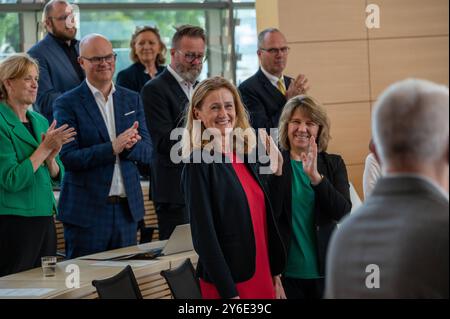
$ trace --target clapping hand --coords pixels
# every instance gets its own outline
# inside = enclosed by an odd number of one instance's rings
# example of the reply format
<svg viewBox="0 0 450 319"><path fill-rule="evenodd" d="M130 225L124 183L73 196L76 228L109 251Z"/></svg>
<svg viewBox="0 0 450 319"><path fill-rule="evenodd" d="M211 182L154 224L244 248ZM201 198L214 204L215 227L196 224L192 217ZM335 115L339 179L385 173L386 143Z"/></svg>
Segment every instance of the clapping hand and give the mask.
<svg viewBox="0 0 450 319"><path fill-rule="evenodd" d="M288 100L293 97L303 94L305 94L309 89L308 80L304 74L299 74L295 80L291 82L286 92L286 97Z"/></svg>
<svg viewBox="0 0 450 319"><path fill-rule="evenodd" d="M47 163L53 161L60 151L63 145L70 142L74 140L76 133L75 129L65 124L58 128L56 128L56 120L54 120L46 132L46 133L41 135L41 144L43 148L50 152L46 160Z"/></svg>
<svg viewBox="0 0 450 319"><path fill-rule="evenodd" d="M68 143L74 140L76 133L75 129L65 124L58 128L56 128L56 120L54 120L48 129L45 134L41 134L41 142L37 150L31 157L34 169L36 169L44 160L49 170L51 177L54 178L58 175L60 170L58 165L55 160L56 157L59 153L63 145ZM34 155L39 154L40 159L37 159Z"/></svg>
<svg viewBox="0 0 450 319"><path fill-rule="evenodd" d="M120 134L117 138L112 141L112 145L114 154L117 155L123 152L124 149L130 150L136 143L142 139L138 132L139 122L135 121L132 126Z"/></svg>
<svg viewBox="0 0 450 319"><path fill-rule="evenodd" d="M317 161L318 149L317 145L315 141L315 136L311 136L309 144L308 151L301 153L300 157L303 165L303 169L305 173L306 173L310 180L313 185L317 185L321 181L322 177L319 173L317 169Z"/></svg>

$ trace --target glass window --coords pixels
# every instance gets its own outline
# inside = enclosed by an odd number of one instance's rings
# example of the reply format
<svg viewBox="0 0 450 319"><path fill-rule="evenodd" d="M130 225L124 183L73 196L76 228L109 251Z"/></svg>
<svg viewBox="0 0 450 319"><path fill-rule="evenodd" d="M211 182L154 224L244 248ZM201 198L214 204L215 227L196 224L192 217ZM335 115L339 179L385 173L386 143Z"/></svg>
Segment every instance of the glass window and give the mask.
<svg viewBox="0 0 450 319"><path fill-rule="evenodd" d="M132 62L129 57L131 36L135 30L136 26L148 25L158 27L162 40L166 45L168 49L166 64L170 63L170 53L171 39L175 31L175 27L184 24L190 24L199 26L205 28L205 18L206 14L205 10L160 10L144 11L140 10L114 11L103 11L100 16L97 11L80 10L80 21L79 34L77 38L81 38L86 35L92 33L99 33L105 36L112 42L114 50L118 54L116 65L116 75L120 71L129 66ZM219 45L213 44L208 47L209 52L222 52L223 48ZM200 77L202 79L206 78L208 74L208 62L206 62ZM218 12L219 10L207 10ZM206 35L210 37L211 33Z"/></svg>
<svg viewBox="0 0 450 319"><path fill-rule="evenodd" d="M253 0L177 0L73 0L74 3L80 3L80 14L77 19L79 24L77 40L90 33L99 33L105 35L113 44L115 50L118 54L116 73L127 67L132 63L129 57L129 41L136 26L146 25L157 26L168 49L170 49L170 41L175 31L175 27L185 23L201 26L206 30L208 55L200 80L209 76L222 75L234 81L238 84L250 76L256 71L258 64L256 57L256 20ZM42 31L38 27L42 11L24 7L35 6L37 0L30 3L21 1L20 7L24 9L23 14L13 9L9 12L0 12L0 57L27 49L43 36ZM230 12L227 8L230 3L233 7L233 17L237 20L234 39L236 45L232 48L229 26ZM132 3L150 4L150 10L141 5L138 10ZM0 0L0 4L5 3L20 3L15 0ZM95 7L81 6L88 3L97 5ZM129 5L124 8L115 5L120 3ZM166 63L170 63L170 55L168 51ZM213 4L222 3L219 8Z"/></svg>
<svg viewBox="0 0 450 319"><path fill-rule="evenodd" d="M235 29L235 47L237 60L236 65L236 84L238 85L251 76L258 70L257 45L256 17L256 13L254 9L240 9L234 11L235 19L239 22Z"/></svg>
<svg viewBox="0 0 450 319"><path fill-rule="evenodd" d="M72 2L75 3L195 3L216 2L220 2L223 0L101 0L97 1L87 0L76 0ZM249 2L249 1L241 1L244 2ZM251 1L250 2L254 2L255 1Z"/></svg>
<svg viewBox="0 0 450 319"><path fill-rule="evenodd" d="M20 51L20 33L18 32L19 28L19 13L0 13L0 60L13 53Z"/></svg>

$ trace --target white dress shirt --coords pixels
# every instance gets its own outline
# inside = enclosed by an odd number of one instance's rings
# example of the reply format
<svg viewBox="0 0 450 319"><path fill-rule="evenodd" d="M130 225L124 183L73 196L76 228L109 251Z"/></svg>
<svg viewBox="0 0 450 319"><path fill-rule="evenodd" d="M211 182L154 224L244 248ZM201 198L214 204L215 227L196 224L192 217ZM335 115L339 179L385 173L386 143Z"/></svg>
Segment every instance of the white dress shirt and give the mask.
<svg viewBox="0 0 450 319"><path fill-rule="evenodd" d="M364 198L366 199L370 194L373 190L375 186L377 181L381 176L382 174L380 166L373 153L369 153L367 157L366 157L364 170L363 177L363 186Z"/></svg>
<svg viewBox="0 0 450 319"><path fill-rule="evenodd" d="M184 80L169 64L167 67L167 69L173 76L176 79L183 91L186 95L187 96L189 101L191 101L191 98L194 90L194 86L193 84L189 82Z"/></svg>
<svg viewBox="0 0 450 319"><path fill-rule="evenodd" d="M264 74L272 84L274 87L278 89L278 83L281 78L283 84L285 85L284 75L283 75L279 78L273 75L268 72L261 66L261 69ZM286 86L285 89L287 90Z"/></svg>
<svg viewBox="0 0 450 319"><path fill-rule="evenodd" d="M101 92L96 88L86 79L86 82L93 95L98 106L101 114L105 122L110 140L113 141L116 137L116 131L114 111L113 94L115 91L115 87L112 82L112 87L107 99L106 101ZM126 197L126 193L123 181L122 173L120 167L120 160L118 155L116 155L116 163L115 161L113 176L109 196L117 196Z"/></svg>

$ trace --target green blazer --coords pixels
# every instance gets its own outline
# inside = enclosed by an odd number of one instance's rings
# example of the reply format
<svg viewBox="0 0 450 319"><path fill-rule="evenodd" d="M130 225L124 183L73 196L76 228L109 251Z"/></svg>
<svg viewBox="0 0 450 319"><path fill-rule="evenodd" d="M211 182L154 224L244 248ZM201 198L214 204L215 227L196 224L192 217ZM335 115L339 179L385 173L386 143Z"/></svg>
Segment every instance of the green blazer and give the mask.
<svg viewBox="0 0 450 319"><path fill-rule="evenodd" d="M0 215L16 215L29 217L42 216L50 216L56 212L56 203L53 193L52 186L61 181L64 173L64 168L58 157L56 160L60 168L60 173L57 180L52 180L50 173L45 163L34 173L32 164L29 158L38 147L41 141L41 133L45 133L48 128L48 122L46 118L35 112L31 111L27 111L27 117L31 122L36 138L32 136L9 106L0 101Z"/></svg>

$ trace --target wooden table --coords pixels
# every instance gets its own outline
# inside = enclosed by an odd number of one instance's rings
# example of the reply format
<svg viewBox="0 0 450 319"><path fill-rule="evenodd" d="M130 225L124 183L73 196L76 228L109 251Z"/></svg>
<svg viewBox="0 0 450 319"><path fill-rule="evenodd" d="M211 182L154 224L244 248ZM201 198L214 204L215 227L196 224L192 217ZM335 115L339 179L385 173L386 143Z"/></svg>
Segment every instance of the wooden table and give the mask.
<svg viewBox="0 0 450 319"><path fill-rule="evenodd" d="M25 288L29 289L38 288L49 288L53 290L41 296L34 296L30 295L10 298L24 298L53 299L51 298L91 299L98 298L95 287L91 284L93 279L102 279L113 276L123 269L127 261L123 261L124 265L120 267L110 266L96 266L95 264L102 261L88 260L84 259L91 258L101 259L126 254L139 253L162 244L159 242L152 242L147 244L128 247L78 258L57 263L56 274L54 277L43 277L42 269L38 268L0 278L0 289L10 289ZM190 251L173 255L160 257L151 261L151 264L138 266L133 266L133 260L128 261L132 267L143 296L146 299L167 299L172 298L170 291L163 277L160 276L160 271L174 268L181 264L186 258L190 258L193 263L196 265L198 257L194 251ZM80 288L67 288L66 283L66 278L71 274L65 272L67 266L73 264L78 265L80 272Z"/></svg>

